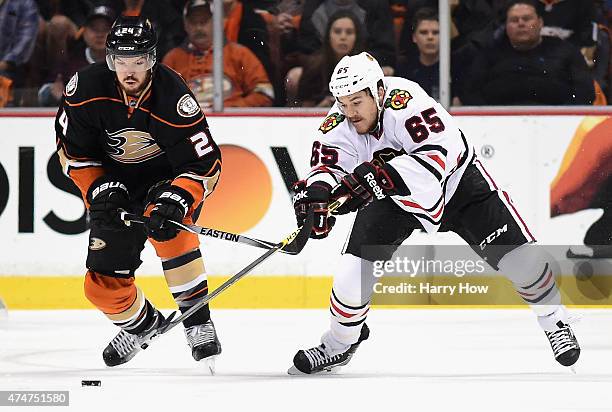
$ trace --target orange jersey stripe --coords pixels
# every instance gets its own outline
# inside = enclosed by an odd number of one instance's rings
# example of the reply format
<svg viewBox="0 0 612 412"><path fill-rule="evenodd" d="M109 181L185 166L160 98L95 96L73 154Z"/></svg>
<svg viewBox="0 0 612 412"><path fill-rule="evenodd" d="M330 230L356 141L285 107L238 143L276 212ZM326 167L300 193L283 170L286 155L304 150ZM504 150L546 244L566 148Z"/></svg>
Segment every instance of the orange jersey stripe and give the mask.
<svg viewBox="0 0 612 412"><path fill-rule="evenodd" d="M104 100L108 100L116 102L123 103L121 100L115 98L107 97L97 97L95 98L89 99L79 103L71 103L67 101L66 102L67 105L71 107L78 107L95 101Z"/></svg>
<svg viewBox="0 0 612 412"><path fill-rule="evenodd" d="M70 177L77 186L81 192L81 194L87 208L90 206L86 198L87 192L94 181L101 176L104 175L104 171L102 167L98 166L92 166L90 167L81 168L75 169L71 169L69 172Z"/></svg>

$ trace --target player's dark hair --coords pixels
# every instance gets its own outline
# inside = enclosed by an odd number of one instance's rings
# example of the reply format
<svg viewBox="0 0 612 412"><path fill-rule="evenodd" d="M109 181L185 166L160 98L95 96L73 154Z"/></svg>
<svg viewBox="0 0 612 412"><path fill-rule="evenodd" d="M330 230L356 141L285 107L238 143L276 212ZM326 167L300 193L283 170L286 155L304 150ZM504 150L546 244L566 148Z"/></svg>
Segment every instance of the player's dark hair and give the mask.
<svg viewBox="0 0 612 412"><path fill-rule="evenodd" d="M377 82L377 90L382 87L384 90L384 83L382 79ZM371 97L373 97L369 87L365 89L365 90L367 94Z"/></svg>
<svg viewBox="0 0 612 412"><path fill-rule="evenodd" d="M412 20L412 26L413 32L417 30L418 25L423 21L439 21L439 19L437 11L431 8L427 7L422 7L417 10Z"/></svg>
<svg viewBox="0 0 612 412"><path fill-rule="evenodd" d="M542 18L542 5L539 1L533 0L510 0L505 4L504 13L504 19L507 19L507 15L509 10L516 5L522 4L527 5L533 7L538 17Z"/></svg>

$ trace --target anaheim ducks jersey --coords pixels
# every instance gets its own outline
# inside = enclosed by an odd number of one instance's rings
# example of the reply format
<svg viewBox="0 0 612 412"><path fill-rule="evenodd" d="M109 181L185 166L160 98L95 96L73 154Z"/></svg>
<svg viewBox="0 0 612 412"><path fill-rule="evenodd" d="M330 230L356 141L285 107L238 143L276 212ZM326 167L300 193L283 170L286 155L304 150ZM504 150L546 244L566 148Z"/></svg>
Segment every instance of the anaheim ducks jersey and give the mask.
<svg viewBox="0 0 612 412"><path fill-rule="evenodd" d="M221 165L220 151L211 136L206 119L189 88L178 74L161 64L157 65L151 81L138 98L129 97L119 86L112 71L108 69L105 63L91 65L75 74L66 86L55 124L59 156L65 172L77 184L84 198L92 182L101 175L108 174L126 184L132 198L142 200L151 186L162 180L167 180L189 191L195 199L194 208L213 190L219 176Z"/></svg>
<svg viewBox="0 0 612 412"><path fill-rule="evenodd" d="M312 150L311 170L307 178L308 185L314 181L325 181L334 187L345 174L352 172L357 165L367 161L376 163L380 166L386 163L396 169L411 193L407 196L392 196L393 200L403 209L413 214L421 223L427 232L436 232L441 222L445 206L453 196L465 169L474 158L474 151L448 112L416 83L399 77L384 77L386 91L383 108L376 131L368 134L359 134L335 104L319 128Z"/></svg>

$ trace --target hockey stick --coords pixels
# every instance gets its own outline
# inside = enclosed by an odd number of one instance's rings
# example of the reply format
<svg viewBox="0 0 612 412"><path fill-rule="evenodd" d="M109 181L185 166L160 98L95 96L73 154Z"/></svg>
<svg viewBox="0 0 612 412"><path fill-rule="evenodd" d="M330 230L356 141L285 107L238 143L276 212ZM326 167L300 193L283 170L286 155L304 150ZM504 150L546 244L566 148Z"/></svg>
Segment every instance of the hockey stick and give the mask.
<svg viewBox="0 0 612 412"><path fill-rule="evenodd" d="M291 244L298 254L304 248L310 236L314 223L314 210L310 209L302 226L292 233L286 238L272 247L266 252L235 275L230 278L196 304L194 305L175 319L174 318L178 311L172 312L166 319L165 324L159 328L157 334L160 335L165 333L200 309L225 290L231 286L275 253L284 249ZM329 213L333 212L347 200L349 196L338 199L329 205Z"/></svg>
<svg viewBox="0 0 612 412"><path fill-rule="evenodd" d="M298 253L304 248L310 236L314 222L314 214L312 208L308 214L304 224L280 242L276 244L263 254L236 274L231 277L212 292L175 319L176 311L170 314L163 325L157 330L157 336L167 332L207 304L216 297L266 260L275 253L293 244Z"/></svg>
<svg viewBox="0 0 612 412"><path fill-rule="evenodd" d="M209 237L248 245L265 249L270 249L274 247L275 243L263 240L248 237L244 235L233 233L211 228L203 227L197 225L178 222L169 220L170 223L178 228L192 233ZM149 218L145 216L129 213L123 210L120 210L120 218L126 223L133 223L146 224ZM279 252L293 255L300 252L296 249L293 243L287 245L287 249L283 249Z"/></svg>
<svg viewBox="0 0 612 412"><path fill-rule="evenodd" d="M248 245L269 250L275 246L275 243L259 239L253 238L243 235L206 227L169 220L170 223L178 228L192 233L209 237ZM122 209L119 209L120 217L126 224L133 223L146 224L149 218L145 216L130 213ZM296 247L296 243L291 242L279 252L291 255L296 255L302 250ZM333 202L329 206L329 213L334 212L347 198L342 198Z"/></svg>

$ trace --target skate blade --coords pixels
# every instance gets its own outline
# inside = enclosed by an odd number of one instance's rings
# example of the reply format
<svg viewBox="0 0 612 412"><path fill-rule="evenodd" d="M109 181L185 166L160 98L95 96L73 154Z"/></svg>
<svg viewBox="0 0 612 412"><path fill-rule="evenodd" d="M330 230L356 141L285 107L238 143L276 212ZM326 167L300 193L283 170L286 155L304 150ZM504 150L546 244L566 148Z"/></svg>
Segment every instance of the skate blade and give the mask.
<svg viewBox="0 0 612 412"><path fill-rule="evenodd" d="M322 375L326 375L335 374L340 371L341 367L342 366L338 366L328 370L327 369L309 374L307 374L297 369L293 364L287 371L288 374L294 376L303 376Z"/></svg>
<svg viewBox="0 0 612 412"><path fill-rule="evenodd" d="M201 360L200 362L203 362L211 375L212 376L214 376L216 372L216 359L218 355L214 355L209 357L208 357Z"/></svg>

